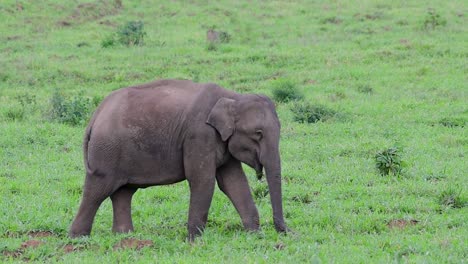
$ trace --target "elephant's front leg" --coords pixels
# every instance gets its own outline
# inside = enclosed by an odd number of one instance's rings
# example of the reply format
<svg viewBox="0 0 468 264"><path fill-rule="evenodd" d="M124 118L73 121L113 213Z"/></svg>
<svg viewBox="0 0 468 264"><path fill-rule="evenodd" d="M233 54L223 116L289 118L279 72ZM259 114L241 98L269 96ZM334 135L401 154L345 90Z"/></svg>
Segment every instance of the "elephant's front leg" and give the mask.
<svg viewBox="0 0 468 264"><path fill-rule="evenodd" d="M189 183L191 195L190 196L190 203L188 219L188 238L190 242L194 241L195 237L200 235L204 229L207 221L208 213L211 203L213 195L215 182L215 175L216 169L215 158L213 154L200 151L188 151L188 154L184 154L184 164L186 177Z"/></svg>
<svg viewBox="0 0 468 264"><path fill-rule="evenodd" d="M232 159L218 169L216 178L220 189L229 197L239 214L245 229L251 231L255 231L259 229L259 215L251 194L247 179L240 162L234 159Z"/></svg>

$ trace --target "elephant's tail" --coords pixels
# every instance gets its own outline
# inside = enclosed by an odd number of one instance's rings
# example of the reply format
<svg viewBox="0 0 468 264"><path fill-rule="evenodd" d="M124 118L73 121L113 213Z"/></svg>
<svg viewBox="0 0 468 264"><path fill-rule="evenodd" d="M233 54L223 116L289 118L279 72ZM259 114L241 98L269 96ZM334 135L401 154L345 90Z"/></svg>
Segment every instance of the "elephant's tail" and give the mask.
<svg viewBox="0 0 468 264"><path fill-rule="evenodd" d="M96 173L96 169L91 169L89 165L88 158L88 154L89 142L91 138L92 129L94 125L96 119L102 107L102 102L101 105L97 108L90 121L86 129L83 142L84 162L85 167L87 176L88 175L92 175Z"/></svg>
<svg viewBox="0 0 468 264"><path fill-rule="evenodd" d="M88 147L91 136L92 128L94 124L95 118L95 116L93 116L91 120L86 129L83 142L83 146L84 162L85 167L87 176L88 175L92 175L94 172L95 171L91 169L88 162Z"/></svg>

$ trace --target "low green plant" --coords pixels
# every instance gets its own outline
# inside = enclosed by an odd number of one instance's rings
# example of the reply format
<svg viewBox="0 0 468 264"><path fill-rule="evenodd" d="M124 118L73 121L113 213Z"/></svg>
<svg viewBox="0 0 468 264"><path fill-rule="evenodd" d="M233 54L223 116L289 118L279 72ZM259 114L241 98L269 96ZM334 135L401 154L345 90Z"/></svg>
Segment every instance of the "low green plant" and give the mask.
<svg viewBox="0 0 468 264"><path fill-rule="evenodd" d="M118 42L124 45L130 46L139 45L143 45L144 43L143 41L146 34L144 30L144 23L141 21L130 21L120 27L117 33L117 38Z"/></svg>
<svg viewBox="0 0 468 264"><path fill-rule="evenodd" d="M222 43L229 43L231 40L231 36L228 32L222 31L220 31L219 34L219 41Z"/></svg>
<svg viewBox="0 0 468 264"><path fill-rule="evenodd" d="M306 194L302 194L294 196L292 198L293 201L305 204L308 204L312 202L312 198L310 194L308 193L304 193Z"/></svg>
<svg viewBox="0 0 468 264"><path fill-rule="evenodd" d="M302 100L303 99L303 95L298 89L295 83L287 79L277 79L273 84L273 97L276 102L286 102L298 100Z"/></svg>
<svg viewBox="0 0 468 264"><path fill-rule="evenodd" d="M77 95L69 97L58 91L55 91L50 99L50 103L51 107L49 114L50 119L62 123L73 125L83 125L89 117L93 103L89 98L84 97L81 95Z"/></svg>
<svg viewBox="0 0 468 264"><path fill-rule="evenodd" d="M398 148L393 147L381 151L376 154L375 157L375 161L376 167L380 174L383 175L390 175L388 174L396 175L400 175L402 170L402 160Z"/></svg>
<svg viewBox="0 0 468 264"><path fill-rule="evenodd" d="M462 198L461 193L462 193L461 189L458 189L453 187L449 187L449 188L443 191L442 192L439 196L439 204L446 207L453 208L462 208L466 205L466 201Z"/></svg>
<svg viewBox="0 0 468 264"><path fill-rule="evenodd" d="M253 190L253 194L256 199L260 199L265 197L269 194L269 190L266 184L263 183L256 186Z"/></svg>
<svg viewBox="0 0 468 264"><path fill-rule="evenodd" d="M35 95L28 93L23 93L14 97L15 99L18 103L16 104L5 112L5 117L9 120L15 120L19 121L24 119L29 113L33 113L36 109L37 104L36 99L36 95Z"/></svg>
<svg viewBox="0 0 468 264"><path fill-rule="evenodd" d="M209 42L207 45L207 51L216 51L217 49L217 44L213 42Z"/></svg>
<svg viewBox="0 0 468 264"><path fill-rule="evenodd" d="M207 47L207 51L216 51L221 43L229 43L231 40L231 36L228 32L222 31L217 31L215 30L215 26L212 26L207 32L207 42L208 40Z"/></svg>
<svg viewBox="0 0 468 264"><path fill-rule="evenodd" d="M366 84L364 85L360 85L357 87L357 91L361 93L368 94L372 94L374 91L372 87L370 85Z"/></svg>
<svg viewBox="0 0 468 264"><path fill-rule="evenodd" d="M130 21L120 27L116 33L106 36L101 42L101 46L104 48L110 47L119 44L127 46L140 46L144 44L144 37L146 36L146 32L144 30L144 23L141 21Z"/></svg>
<svg viewBox="0 0 468 264"><path fill-rule="evenodd" d="M432 30L439 26L445 26L447 23L446 19L445 19L438 13L437 13L435 9L431 8L429 8L426 16L423 23L424 29L428 30Z"/></svg>
<svg viewBox="0 0 468 264"><path fill-rule="evenodd" d="M293 113L294 117L294 121L302 123L316 123L320 121L325 121L335 116L337 112L323 105L314 105L307 102L295 102L290 109Z"/></svg>
<svg viewBox="0 0 468 264"><path fill-rule="evenodd" d="M23 120L25 116L25 112L24 108L19 106L16 106L9 109L5 112L5 116L7 120L8 120L15 121L13 120L19 121Z"/></svg>
<svg viewBox="0 0 468 264"><path fill-rule="evenodd" d="M111 35L110 35L104 38L101 42L101 47L106 48L113 46L117 44L115 37L115 35L113 34Z"/></svg>
<svg viewBox="0 0 468 264"><path fill-rule="evenodd" d="M464 127L466 122L465 119L461 118L456 118L452 117L448 118L447 117L445 118L441 118L443 119L439 120L439 124L443 125L443 126L452 128L453 127Z"/></svg>
<svg viewBox="0 0 468 264"><path fill-rule="evenodd" d="M15 98L20 104L23 108L27 108L29 107L34 108L36 105L37 104L36 99L36 95L28 93L24 93L17 95Z"/></svg>

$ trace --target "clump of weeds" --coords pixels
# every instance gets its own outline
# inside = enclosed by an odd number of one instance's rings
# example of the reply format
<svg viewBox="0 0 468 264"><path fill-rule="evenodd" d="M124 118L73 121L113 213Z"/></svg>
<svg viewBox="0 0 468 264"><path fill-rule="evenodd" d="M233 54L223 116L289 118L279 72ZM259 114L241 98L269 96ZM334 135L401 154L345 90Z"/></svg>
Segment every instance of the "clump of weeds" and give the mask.
<svg viewBox="0 0 468 264"><path fill-rule="evenodd" d="M446 18L445 20L435 9L431 8L429 8L426 16L424 20L423 25L424 29L429 30L433 30L437 27L444 26L447 24Z"/></svg>
<svg viewBox="0 0 468 264"><path fill-rule="evenodd" d="M403 164L401 157L400 152L398 148L392 147L378 152L375 156L375 161L376 167L378 171L381 175L401 175Z"/></svg>
<svg viewBox="0 0 468 264"><path fill-rule="evenodd" d="M373 94L374 90L373 89L370 85L366 84L362 85L360 85L357 87L357 91L364 94Z"/></svg>
<svg viewBox="0 0 468 264"><path fill-rule="evenodd" d="M452 128L455 127L461 127L463 128L465 126L466 120L462 118L441 118L443 119L439 120L439 124L443 125L443 126Z"/></svg>
<svg viewBox="0 0 468 264"><path fill-rule="evenodd" d="M208 29L206 37L208 45L207 48L208 51L213 51L217 50L219 44L225 43L229 43L231 40L231 36L228 32L224 31L217 31L215 26L212 26L212 27Z"/></svg>
<svg viewBox="0 0 468 264"><path fill-rule="evenodd" d="M77 125L82 125L86 122L89 117L95 102L94 102L89 98L85 97L81 94L69 97L57 90L54 93L50 99L50 109L48 115L50 120L51 120L76 126Z"/></svg>
<svg viewBox="0 0 468 264"><path fill-rule="evenodd" d="M438 199L440 205L450 208L462 208L466 206L466 201L467 200L462 197L462 190L454 187L451 187L441 192Z"/></svg>
<svg viewBox="0 0 468 264"><path fill-rule="evenodd" d="M316 123L320 121L325 121L335 116L337 112L323 105L314 105L307 102L298 101L294 103L290 109L293 113L294 121L302 123Z"/></svg>
<svg viewBox="0 0 468 264"><path fill-rule="evenodd" d="M265 197L269 194L269 191L267 185L263 184L258 184L253 190L254 197L257 199L261 199Z"/></svg>
<svg viewBox="0 0 468 264"><path fill-rule="evenodd" d="M295 83L290 80L286 79L277 79L273 84L273 97L276 102L286 102L293 101L302 100L304 96L303 95L298 89Z"/></svg>
<svg viewBox="0 0 468 264"><path fill-rule="evenodd" d="M27 114L31 114L34 113L37 107L36 96L28 93L23 93L14 97L17 103L11 108L10 108L6 111L5 116L8 120L15 120L20 121L24 119L27 115Z"/></svg>
<svg viewBox="0 0 468 264"><path fill-rule="evenodd" d="M119 44L127 46L142 46L144 43L144 37L146 36L146 32L144 30L144 23L141 21L130 21L119 27L117 32L108 36L101 42L101 46L104 48L110 47Z"/></svg>

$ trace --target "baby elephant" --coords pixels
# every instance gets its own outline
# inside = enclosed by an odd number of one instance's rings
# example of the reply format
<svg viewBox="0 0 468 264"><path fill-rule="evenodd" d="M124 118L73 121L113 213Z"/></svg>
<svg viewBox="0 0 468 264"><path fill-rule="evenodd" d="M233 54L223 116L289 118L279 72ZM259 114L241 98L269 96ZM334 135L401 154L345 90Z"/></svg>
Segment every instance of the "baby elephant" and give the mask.
<svg viewBox="0 0 468 264"><path fill-rule="evenodd" d="M241 162L247 164L258 172L265 168L273 212L273 217L276 230L284 233L287 229L283 219L281 184L281 166L279 150L280 124L272 101L265 96L250 94L238 94L211 83L196 83L185 80L161 80L150 83L126 88L115 91L105 98L94 114L86 130L83 144L86 175L81 204L69 232L71 238L90 234L95 215L100 205L107 197L111 198L113 209L113 232L133 232L131 213L131 199L137 189L157 185L173 184L187 179L190 187L190 203L188 219L188 237L191 241L204 230L216 182L220 188L230 199L241 217L245 230L259 230L259 218Z"/></svg>

